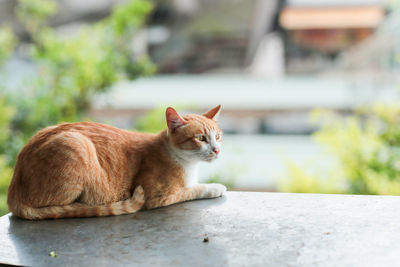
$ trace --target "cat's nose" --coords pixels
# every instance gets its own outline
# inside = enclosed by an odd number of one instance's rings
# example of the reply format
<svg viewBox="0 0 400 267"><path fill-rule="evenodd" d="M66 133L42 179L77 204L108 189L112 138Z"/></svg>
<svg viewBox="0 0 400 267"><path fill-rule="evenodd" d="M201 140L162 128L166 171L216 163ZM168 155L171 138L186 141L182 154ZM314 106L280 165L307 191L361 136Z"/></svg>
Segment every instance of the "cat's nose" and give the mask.
<svg viewBox="0 0 400 267"><path fill-rule="evenodd" d="M216 154L217 154L221 151L217 148L213 148L213 152Z"/></svg>

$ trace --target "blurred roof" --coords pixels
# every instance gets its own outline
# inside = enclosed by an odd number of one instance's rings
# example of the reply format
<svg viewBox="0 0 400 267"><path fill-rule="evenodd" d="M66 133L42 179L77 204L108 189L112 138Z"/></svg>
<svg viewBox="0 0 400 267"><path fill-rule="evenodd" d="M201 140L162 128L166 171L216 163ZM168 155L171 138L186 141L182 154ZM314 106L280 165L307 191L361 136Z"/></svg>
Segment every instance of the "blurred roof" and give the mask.
<svg viewBox="0 0 400 267"><path fill-rule="evenodd" d="M317 7L338 6L356 6L363 5L361 6L374 5L382 5L388 2L388 0L287 0L285 4L289 6L308 7Z"/></svg>
<svg viewBox="0 0 400 267"><path fill-rule="evenodd" d="M384 18L385 12L382 6L358 6L356 7L353 6L349 7L311 7L307 8L293 7L287 7L282 10L280 17L280 24L285 28L289 30L316 29L327 29L350 28L376 28L381 23Z"/></svg>

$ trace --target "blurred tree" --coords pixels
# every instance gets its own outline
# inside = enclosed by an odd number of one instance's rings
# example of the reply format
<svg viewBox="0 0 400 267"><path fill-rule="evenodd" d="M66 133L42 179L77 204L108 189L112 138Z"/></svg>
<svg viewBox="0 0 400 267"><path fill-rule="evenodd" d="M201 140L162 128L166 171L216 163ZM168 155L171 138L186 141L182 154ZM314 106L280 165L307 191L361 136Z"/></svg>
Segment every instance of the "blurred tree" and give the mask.
<svg viewBox="0 0 400 267"><path fill-rule="evenodd" d="M41 30L44 25L49 17L55 13L57 9L56 3L52 0L18 0L18 4L15 12L17 17L19 20L30 34L34 34ZM30 37L35 38L35 34Z"/></svg>
<svg viewBox="0 0 400 267"><path fill-rule="evenodd" d="M165 111L166 113L167 106L161 106L163 107L158 107L152 110L144 116L138 119L135 128L135 130L142 132L155 133L159 132L162 130L166 129L167 125ZM184 114L180 113L185 109L189 109L194 108L193 105L174 105L174 109L183 116Z"/></svg>
<svg viewBox="0 0 400 267"><path fill-rule="evenodd" d="M165 129L166 127L166 116L165 118L166 107L160 107L154 109L146 115L138 119L135 129L142 132L155 133Z"/></svg>
<svg viewBox="0 0 400 267"><path fill-rule="evenodd" d="M131 0L124 4L115 7L110 16L97 23L83 27L75 36L58 36L54 30L47 26L47 20L57 12L56 2L52 0L19 0L16 9L16 15L29 34L31 42L29 52L25 55L34 65L38 75L26 81L25 86L16 92L9 90L1 90L0 125L1 129L0 144L0 206L6 189L2 185L8 185L11 176L8 170L14 165L17 153L28 139L41 128L61 122L81 120L90 106L90 102L94 94L107 91L118 79L134 79L138 77L155 73L155 67L145 56L137 57L131 47L132 40L135 34L143 24L152 7L151 2L144 0ZM4 27L0 29L0 63L4 62L13 52L18 39L10 28ZM5 84L0 84L4 88Z"/></svg>
<svg viewBox="0 0 400 267"><path fill-rule="evenodd" d="M12 174L12 168L7 165L4 159L4 157L0 157L0 216L1 216L7 213L8 211L6 200L7 191L10 181Z"/></svg>
<svg viewBox="0 0 400 267"><path fill-rule="evenodd" d="M6 199L6 195L8 186L12 173L12 168L6 164L5 156L3 155L5 147L4 144L9 139L11 131L10 128L10 123L12 118L16 111L14 107L6 104L4 97L0 97L0 157L0 215L1 215L7 212Z"/></svg>
<svg viewBox="0 0 400 267"><path fill-rule="evenodd" d="M36 79L28 83L27 87L22 90L23 94L14 94L10 101L18 107L18 111L12 122L13 134L10 141L10 158L14 159L22 144L38 130L43 127L64 121L78 121L90 106L90 100L94 94L108 90L112 84L122 78L127 79L134 79L140 76L154 74L155 68L146 57L136 58L129 45L135 33L145 20L146 16L151 9L151 4L144 0L133 0L121 6L117 6L109 17L93 25L85 26L77 35L70 37L60 37L50 28L46 26L46 21L57 9L55 2L50 0L19 0L16 12L18 17L32 38L30 57L37 67L38 75ZM25 96L29 91L29 97Z"/></svg>
<svg viewBox="0 0 400 267"><path fill-rule="evenodd" d="M313 116L323 122L322 128L315 133L314 137L317 142L324 145L328 153L338 160L338 168L324 173L316 173L296 165L293 172L293 164L288 167L292 168L287 179L281 183L280 190L294 192L331 193L370 194L400 195L400 106L379 104L370 109L360 110L358 114L344 119L330 112L316 112Z"/></svg>
<svg viewBox="0 0 400 267"><path fill-rule="evenodd" d="M0 27L0 64L1 64L9 57L10 57L13 51L16 44L16 39L10 27Z"/></svg>

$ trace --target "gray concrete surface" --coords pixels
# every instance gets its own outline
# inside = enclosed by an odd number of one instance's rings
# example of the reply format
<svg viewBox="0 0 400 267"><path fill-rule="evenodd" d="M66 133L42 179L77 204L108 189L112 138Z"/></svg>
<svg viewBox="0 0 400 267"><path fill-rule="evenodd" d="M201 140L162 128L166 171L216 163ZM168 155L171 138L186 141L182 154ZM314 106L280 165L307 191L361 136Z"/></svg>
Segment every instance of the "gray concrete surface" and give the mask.
<svg viewBox="0 0 400 267"><path fill-rule="evenodd" d="M0 218L0 263L35 266L245 266L394 266L400 262L400 197L380 196L366 196L229 192L225 197L217 199L194 201L154 210L140 212L130 215L101 218L51 220L34 222L21 220L9 215ZM58 257L49 256L50 251L55 251ZM207 235L209 242L202 242Z"/></svg>

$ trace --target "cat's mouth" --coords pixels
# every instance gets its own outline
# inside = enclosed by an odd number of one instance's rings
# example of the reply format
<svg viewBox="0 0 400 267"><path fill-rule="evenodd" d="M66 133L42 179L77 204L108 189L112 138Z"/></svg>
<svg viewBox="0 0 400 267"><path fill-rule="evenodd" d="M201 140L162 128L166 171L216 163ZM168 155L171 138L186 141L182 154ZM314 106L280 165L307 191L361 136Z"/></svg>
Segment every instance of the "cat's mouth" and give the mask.
<svg viewBox="0 0 400 267"><path fill-rule="evenodd" d="M211 154L207 157L205 159L206 162L210 162L218 158L218 155L214 153L212 154Z"/></svg>

